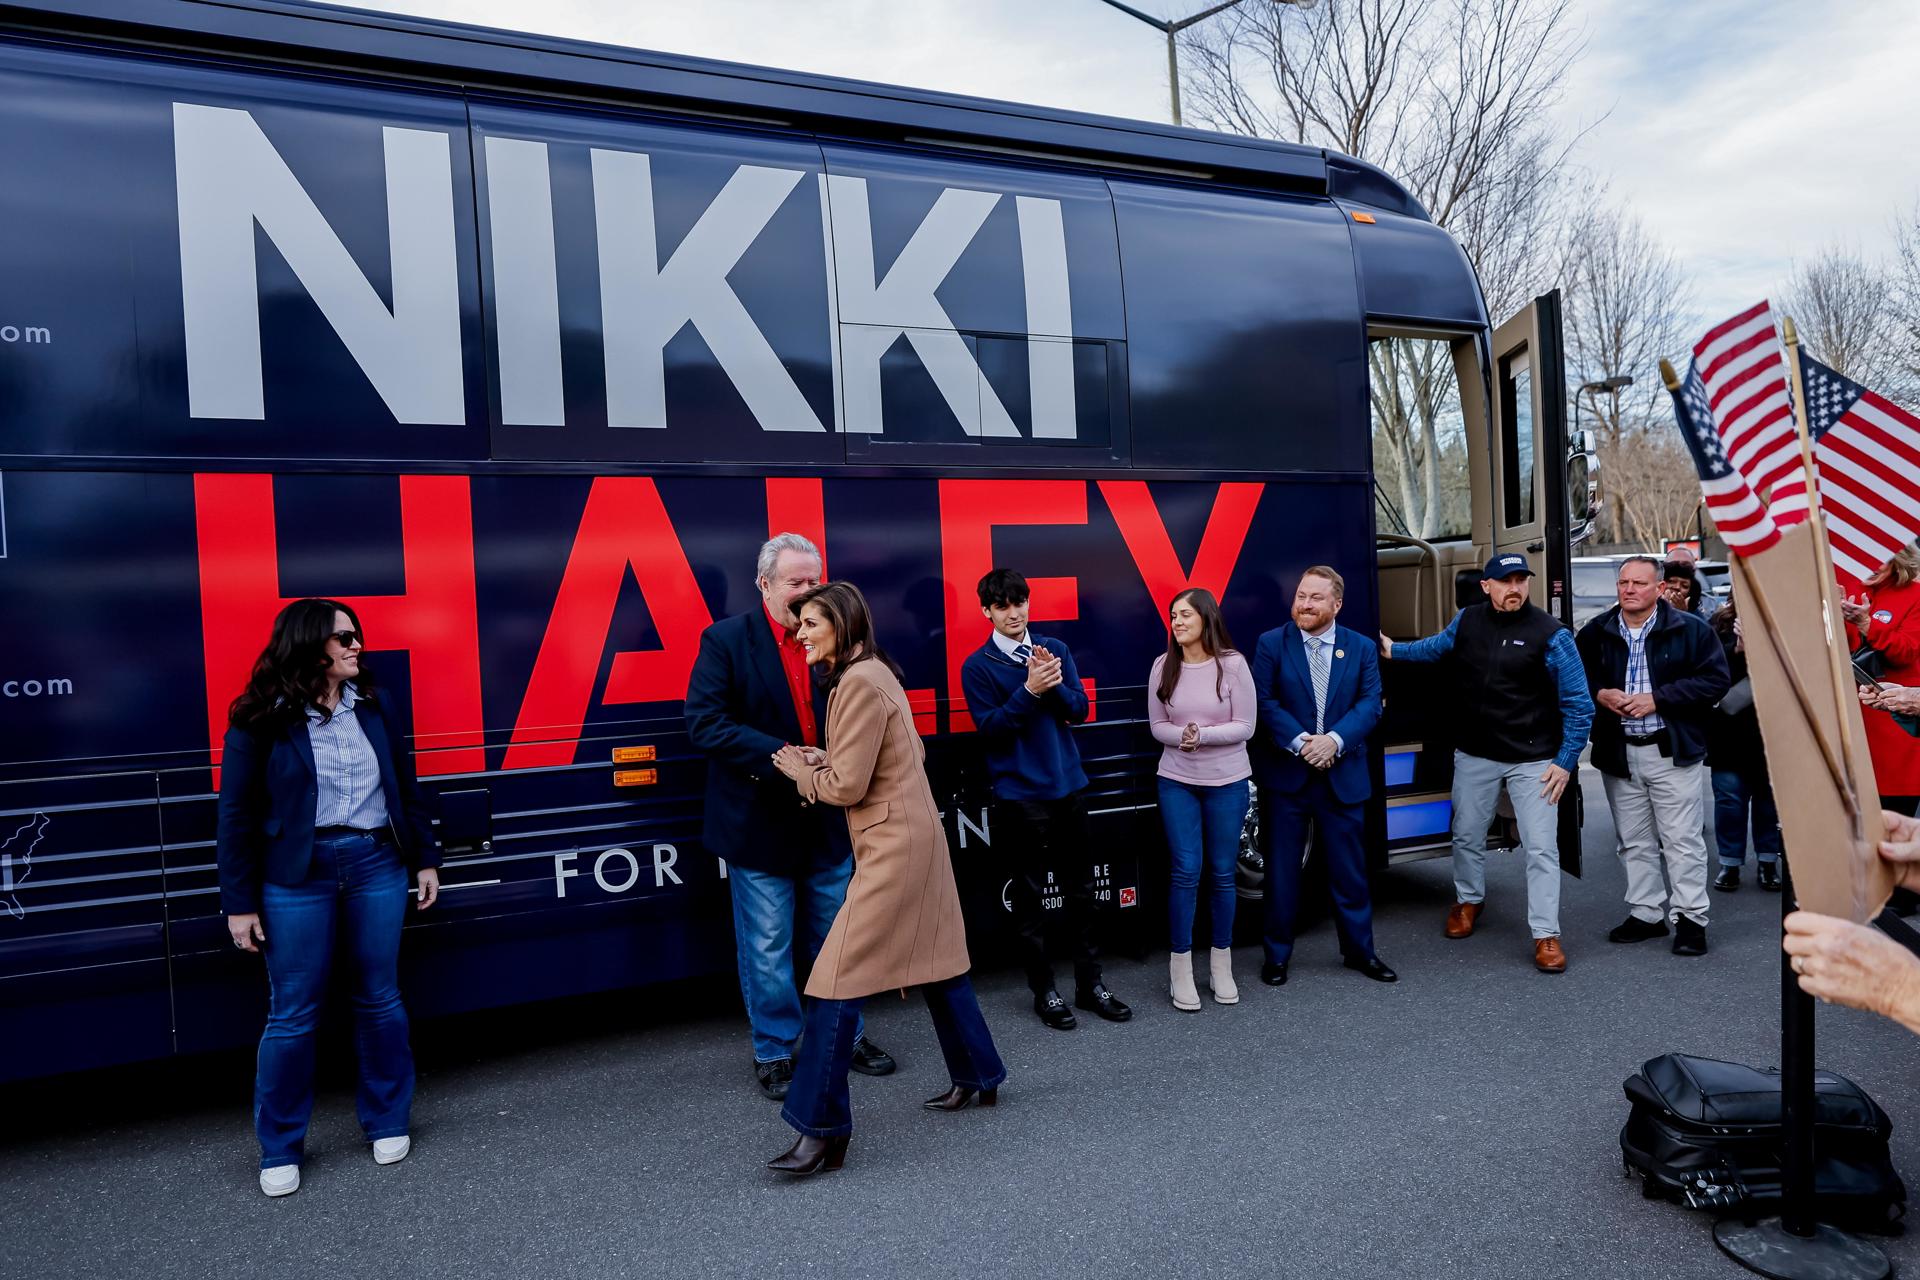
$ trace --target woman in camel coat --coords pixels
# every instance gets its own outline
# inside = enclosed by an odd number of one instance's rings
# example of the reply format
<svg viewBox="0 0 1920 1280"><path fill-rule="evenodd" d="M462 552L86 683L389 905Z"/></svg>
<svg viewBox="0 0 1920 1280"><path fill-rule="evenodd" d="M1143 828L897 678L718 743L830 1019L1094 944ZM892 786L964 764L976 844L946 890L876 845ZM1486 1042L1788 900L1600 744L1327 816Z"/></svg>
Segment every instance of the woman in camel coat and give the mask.
<svg viewBox="0 0 1920 1280"><path fill-rule="evenodd" d="M805 987L810 1005L795 1072L781 1115L801 1136L788 1152L768 1164L781 1173L806 1174L842 1166L851 1128L848 1073L862 998L879 992L919 986L928 1005L954 1087L924 1105L951 1112L974 1102L992 1106L1006 1074L971 988L963 919L944 832L923 767L924 751L896 670L874 640L870 612L859 589L841 581L816 588L797 599L798 635L810 666L828 672L827 754L789 745L773 756L776 768L793 780L804 800L845 808L856 860L853 878Z"/></svg>

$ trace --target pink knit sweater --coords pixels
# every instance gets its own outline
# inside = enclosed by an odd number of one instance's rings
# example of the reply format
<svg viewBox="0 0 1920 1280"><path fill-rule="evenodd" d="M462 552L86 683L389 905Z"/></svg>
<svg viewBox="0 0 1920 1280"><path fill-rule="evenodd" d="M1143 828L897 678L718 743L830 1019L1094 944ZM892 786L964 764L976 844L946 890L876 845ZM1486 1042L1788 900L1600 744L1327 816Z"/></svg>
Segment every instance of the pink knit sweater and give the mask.
<svg viewBox="0 0 1920 1280"><path fill-rule="evenodd" d="M1214 786L1236 782L1252 776L1246 744L1255 731L1257 708L1255 685L1246 659L1235 651L1195 665L1184 662L1170 702L1161 703L1157 691L1166 656L1155 659L1147 686L1150 729L1155 739L1165 745L1157 772L1160 776L1193 785ZM1190 723L1198 725L1198 747L1190 752L1179 749L1184 727ZM1216 667L1224 668L1218 696L1216 692Z"/></svg>

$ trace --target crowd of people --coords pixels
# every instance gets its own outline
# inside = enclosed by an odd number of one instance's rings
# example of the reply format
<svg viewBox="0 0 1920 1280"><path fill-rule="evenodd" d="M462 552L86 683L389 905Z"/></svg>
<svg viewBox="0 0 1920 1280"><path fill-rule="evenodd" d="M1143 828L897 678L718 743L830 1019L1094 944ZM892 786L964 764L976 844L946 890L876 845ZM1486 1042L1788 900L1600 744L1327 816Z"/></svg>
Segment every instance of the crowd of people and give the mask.
<svg viewBox="0 0 1920 1280"><path fill-rule="evenodd" d="M1441 665L1453 698L1452 902L1444 936L1470 938L1486 912L1486 853L1503 793L1523 848L1532 964L1546 974L1568 969L1559 918L1558 808L1590 743L1618 835L1629 914L1607 937L1628 944L1672 934L1675 955L1705 955L1709 905L1703 800L1711 771L1720 892L1736 891L1751 830L1762 888L1779 890L1780 835L1753 713L1739 615L1704 603L1692 563L1631 556L1618 567L1617 604L1574 634L1533 603L1527 558L1503 553L1484 566L1480 599L1430 638L1397 642L1340 625L1346 583L1331 565L1303 571L1287 623L1261 634L1251 661L1234 646L1214 595L1187 587L1167 603L1167 647L1146 672L1147 727L1160 746L1157 803L1169 853L1167 998L1179 1012L1202 1008L1192 948L1204 900L1209 994L1221 1006L1239 1003L1232 952L1237 854L1257 783L1266 866L1262 983L1287 983L1308 832L1319 840L1343 965L1378 983L1398 980L1375 948L1363 831L1373 783L1368 744L1383 715L1381 661ZM799 1136L769 1167L796 1176L842 1166L853 1127L847 1073L891 1074L896 1061L864 1033L861 1000L884 990L921 989L948 1069L951 1088L923 1104L936 1112L994 1105L1007 1074L975 995L960 897L912 710L863 594L850 582L822 583L823 558L804 536L781 532L760 549L757 607L706 629L685 696L688 737L708 760L702 839L726 864L755 1081ZM296 1191L313 1092L316 1023L337 950L349 975L361 1051L358 1116L380 1164L405 1158L414 1073L396 960L408 897L425 911L437 900L439 852L387 702L360 661L365 639L352 608L317 598L287 605L231 714L221 791L218 847L222 900L235 946L265 953L270 999L254 1094L264 1193ZM1011 870L1015 938L1037 1017L1048 1029L1073 1030L1078 1010L1121 1024L1134 1013L1104 982L1084 770L1072 731L1091 707L1069 646L1028 626L1030 587L1020 572L996 567L975 588L991 633L962 666L962 692L988 764L993 840ZM1884 854L1920 885L1920 752L1920 555L1905 551L1845 606L1852 637L1883 678L1863 687L1876 770L1897 784ZM1786 944L1814 994L1876 1008L1920 1030L1920 961L1859 926L1796 914ZM1048 954L1049 914L1072 952L1074 998L1063 998Z"/></svg>

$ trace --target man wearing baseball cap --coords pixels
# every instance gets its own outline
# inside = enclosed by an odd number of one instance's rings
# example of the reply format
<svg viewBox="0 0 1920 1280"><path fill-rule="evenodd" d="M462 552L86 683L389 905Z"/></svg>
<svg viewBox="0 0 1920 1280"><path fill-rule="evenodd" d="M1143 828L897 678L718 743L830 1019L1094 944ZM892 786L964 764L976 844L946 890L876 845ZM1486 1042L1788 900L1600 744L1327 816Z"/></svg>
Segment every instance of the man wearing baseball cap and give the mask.
<svg viewBox="0 0 1920 1280"><path fill-rule="evenodd" d="M1572 635L1559 620L1530 603L1528 581L1534 572L1523 555L1495 555L1486 565L1480 585L1487 598L1460 611L1443 632L1425 639L1397 644L1381 636L1382 657L1404 662L1445 663L1461 696L1456 724L1451 825L1456 902L1446 919L1445 936L1457 939L1471 936L1484 904L1486 841L1502 784L1506 786L1525 850L1529 926L1534 942L1534 966L1544 973L1563 973L1568 962L1559 938L1560 873L1555 809L1576 769L1592 723L1593 709L1584 668Z"/></svg>

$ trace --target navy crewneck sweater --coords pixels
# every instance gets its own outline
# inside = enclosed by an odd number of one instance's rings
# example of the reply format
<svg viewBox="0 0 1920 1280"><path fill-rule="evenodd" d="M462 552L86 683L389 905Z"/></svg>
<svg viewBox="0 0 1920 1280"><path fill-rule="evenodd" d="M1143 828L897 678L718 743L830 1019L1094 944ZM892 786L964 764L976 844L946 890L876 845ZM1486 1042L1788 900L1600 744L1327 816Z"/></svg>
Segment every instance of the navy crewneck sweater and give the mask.
<svg viewBox="0 0 1920 1280"><path fill-rule="evenodd" d="M984 741L993 794L997 799L1047 801L1062 799L1088 785L1069 727L1086 720L1090 705L1069 650L1061 641L1029 631L1028 643L1045 648L1062 660L1062 683L1037 697L1026 690L1026 667L1000 651L991 638L962 664L962 687L969 712Z"/></svg>

